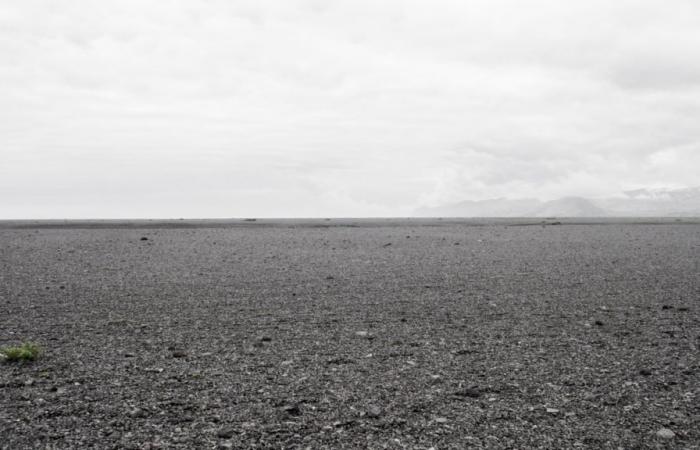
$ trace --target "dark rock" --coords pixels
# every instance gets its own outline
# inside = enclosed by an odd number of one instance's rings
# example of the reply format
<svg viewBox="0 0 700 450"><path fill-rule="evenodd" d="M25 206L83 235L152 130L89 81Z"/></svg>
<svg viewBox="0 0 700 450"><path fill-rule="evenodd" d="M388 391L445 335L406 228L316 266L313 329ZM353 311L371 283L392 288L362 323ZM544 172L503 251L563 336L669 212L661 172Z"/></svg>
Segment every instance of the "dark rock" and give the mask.
<svg viewBox="0 0 700 450"><path fill-rule="evenodd" d="M639 374L643 376L650 376L652 375L652 371L648 369L641 369L640 371L639 369Z"/></svg>
<svg viewBox="0 0 700 450"><path fill-rule="evenodd" d="M457 397L470 398L477 398L481 396L481 393L477 387L472 387L460 390L453 393L453 396Z"/></svg>
<svg viewBox="0 0 700 450"><path fill-rule="evenodd" d="M283 407L283 411L287 413L288 415L293 416L297 416L301 415L301 410L298 405L294 404L290 405L287 405Z"/></svg>
<svg viewBox="0 0 700 450"><path fill-rule="evenodd" d="M328 359L327 364L332 365L353 364L355 363L355 361L351 359L342 357L338 357L336 358Z"/></svg>
<svg viewBox="0 0 700 450"><path fill-rule="evenodd" d="M477 353L477 351L472 349L460 349L453 352L456 355L466 355L470 354Z"/></svg>
<svg viewBox="0 0 700 450"><path fill-rule="evenodd" d="M217 433L217 437L224 439L228 439L232 437L236 434L236 430L232 428L222 428L224 429L220 429Z"/></svg>
<svg viewBox="0 0 700 450"><path fill-rule="evenodd" d="M602 321L598 320L597 320L593 323L597 326L602 326L605 324Z"/></svg>
<svg viewBox="0 0 700 450"><path fill-rule="evenodd" d="M175 358L183 358L187 356L187 352L181 350L177 350L172 352L172 357Z"/></svg>
<svg viewBox="0 0 700 450"><path fill-rule="evenodd" d="M141 237L140 240L142 241L146 241L149 239L146 237Z"/></svg>

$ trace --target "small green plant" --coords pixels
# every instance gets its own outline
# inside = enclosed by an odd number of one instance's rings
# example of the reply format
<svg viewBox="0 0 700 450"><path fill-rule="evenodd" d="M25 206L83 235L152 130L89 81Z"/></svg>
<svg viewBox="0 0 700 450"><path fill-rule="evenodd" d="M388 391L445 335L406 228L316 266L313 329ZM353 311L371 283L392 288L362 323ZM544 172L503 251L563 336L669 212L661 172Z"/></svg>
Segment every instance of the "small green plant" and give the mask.
<svg viewBox="0 0 700 450"><path fill-rule="evenodd" d="M39 356L40 352L39 346L31 342L27 342L15 347L8 347L0 349L0 353L7 362L26 361L33 361Z"/></svg>

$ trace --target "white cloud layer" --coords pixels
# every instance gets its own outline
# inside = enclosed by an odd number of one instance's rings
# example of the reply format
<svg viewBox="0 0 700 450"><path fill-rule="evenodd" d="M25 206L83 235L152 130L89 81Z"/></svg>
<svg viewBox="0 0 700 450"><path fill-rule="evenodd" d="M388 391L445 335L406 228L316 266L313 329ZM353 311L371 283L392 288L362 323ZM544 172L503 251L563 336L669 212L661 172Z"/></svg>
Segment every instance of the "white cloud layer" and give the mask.
<svg viewBox="0 0 700 450"><path fill-rule="evenodd" d="M0 218L121 217L361 216L409 214L418 206L503 196L553 198L568 195L604 196L639 187L682 187L700 184L700 2L692 0L483 1L320 1L159 1L0 1Z"/></svg>

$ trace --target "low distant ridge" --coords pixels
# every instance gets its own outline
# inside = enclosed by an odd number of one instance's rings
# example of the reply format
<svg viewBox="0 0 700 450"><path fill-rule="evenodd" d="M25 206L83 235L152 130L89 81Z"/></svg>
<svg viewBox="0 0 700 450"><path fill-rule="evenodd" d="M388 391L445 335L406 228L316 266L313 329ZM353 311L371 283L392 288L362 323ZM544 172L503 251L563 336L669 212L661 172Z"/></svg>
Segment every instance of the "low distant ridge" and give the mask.
<svg viewBox="0 0 700 450"><path fill-rule="evenodd" d="M700 216L700 187L679 189L641 189L625 191L617 197L594 199L579 197L567 197L545 202L533 198L511 199L500 198L476 201L470 200L440 206L419 208L415 213L418 217L695 217Z"/></svg>
<svg viewBox="0 0 700 450"><path fill-rule="evenodd" d="M594 205L590 200L580 197L567 197L547 202L533 212L533 217L548 217L552 216L563 217L603 217L608 215L608 211Z"/></svg>

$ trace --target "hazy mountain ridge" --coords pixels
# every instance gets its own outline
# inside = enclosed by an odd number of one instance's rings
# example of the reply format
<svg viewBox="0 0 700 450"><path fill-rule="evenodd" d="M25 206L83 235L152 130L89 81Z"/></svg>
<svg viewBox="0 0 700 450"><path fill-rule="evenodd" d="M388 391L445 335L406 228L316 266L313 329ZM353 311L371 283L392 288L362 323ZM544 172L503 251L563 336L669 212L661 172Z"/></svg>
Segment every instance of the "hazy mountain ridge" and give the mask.
<svg viewBox="0 0 700 450"><path fill-rule="evenodd" d="M414 214L421 217L629 217L700 216L700 186L682 189L641 189L626 191L619 197L593 199L581 197L565 197L550 201L543 201L531 198L515 199L501 198L477 201L466 201L434 207L419 208Z"/></svg>

